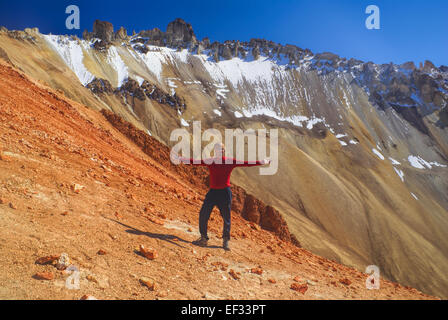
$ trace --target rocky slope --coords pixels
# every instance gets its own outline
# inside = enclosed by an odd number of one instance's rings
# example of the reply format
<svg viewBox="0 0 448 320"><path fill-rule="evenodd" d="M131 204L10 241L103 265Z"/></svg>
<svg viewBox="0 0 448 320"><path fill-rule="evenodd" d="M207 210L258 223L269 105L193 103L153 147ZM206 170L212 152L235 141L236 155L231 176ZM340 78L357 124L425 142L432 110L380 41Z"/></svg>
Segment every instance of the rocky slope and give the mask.
<svg viewBox="0 0 448 320"><path fill-rule="evenodd" d="M285 299L433 299L415 289L382 279L380 291L365 289L366 274L313 254L244 219L232 210L232 252L227 252L218 247L222 220L215 210L210 223L212 246L207 248L196 247L190 242L197 237L197 214L205 189L199 187L198 181L189 181L182 172L190 167L171 167L165 158L166 147L129 124L110 114L103 115L69 99L0 62L0 243L0 299ZM69 289L66 282L73 278L73 268L79 275L79 289ZM141 139L145 139L149 144L142 148ZM245 199L247 206L254 201ZM75 287L76 281L68 283Z"/></svg>
<svg viewBox="0 0 448 320"><path fill-rule="evenodd" d="M159 29L146 30L130 35L121 27L117 32L110 23L96 21L92 32L84 31L84 38L40 34L35 28L22 31L0 30L1 57L34 78L40 80L69 97L96 110L107 109L168 146L170 130L182 126L191 130L192 120L200 120L203 128L279 128L279 171L266 182L266 177L258 176L256 170L235 171L233 181L256 199L262 199L261 211L248 208L259 206L247 204L246 218L260 224L257 212L266 213L265 206L277 210L287 223L289 231L303 247L328 258L362 270L368 265L377 264L385 277L439 296L447 297L448 245L445 239L448 225L447 114L447 67L437 67L428 62L416 68L412 63L379 65L340 57L331 53L316 54L292 45L281 45L265 40L212 42L208 39L198 40L189 24L177 18L163 32Z"/></svg>

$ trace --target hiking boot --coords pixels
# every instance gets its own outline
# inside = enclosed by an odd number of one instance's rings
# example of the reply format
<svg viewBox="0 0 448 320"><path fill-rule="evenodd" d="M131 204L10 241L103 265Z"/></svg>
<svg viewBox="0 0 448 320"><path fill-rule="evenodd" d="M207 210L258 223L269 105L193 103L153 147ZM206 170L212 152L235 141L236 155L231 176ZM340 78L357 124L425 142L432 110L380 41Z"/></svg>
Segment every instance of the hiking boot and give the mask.
<svg viewBox="0 0 448 320"><path fill-rule="evenodd" d="M227 251L230 251L229 244L229 239L224 238L223 241L223 249Z"/></svg>
<svg viewBox="0 0 448 320"><path fill-rule="evenodd" d="M205 247L207 246L208 240L206 237L201 236L199 239L192 242L193 244L198 246Z"/></svg>

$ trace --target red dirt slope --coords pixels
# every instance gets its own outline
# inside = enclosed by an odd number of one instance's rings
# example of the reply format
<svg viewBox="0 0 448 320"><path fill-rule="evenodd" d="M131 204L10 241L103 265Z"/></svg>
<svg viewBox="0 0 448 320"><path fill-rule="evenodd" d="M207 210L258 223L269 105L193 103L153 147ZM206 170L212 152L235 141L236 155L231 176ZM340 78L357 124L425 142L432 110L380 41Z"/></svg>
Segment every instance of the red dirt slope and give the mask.
<svg viewBox="0 0 448 320"><path fill-rule="evenodd" d="M205 189L193 187L184 175L166 168L166 164L150 156L115 128L100 114L70 100L50 89L32 81L11 67L0 62L0 299L79 299L88 294L100 299L351 299L427 299L433 297L382 279L380 291L365 289L366 274L317 256L285 240L232 212L232 252L226 252L220 248L221 217L215 211L210 222L211 247L200 248L190 244L197 236L197 215ZM79 289L71 289L66 285L72 271L65 269L71 263L79 272Z"/></svg>

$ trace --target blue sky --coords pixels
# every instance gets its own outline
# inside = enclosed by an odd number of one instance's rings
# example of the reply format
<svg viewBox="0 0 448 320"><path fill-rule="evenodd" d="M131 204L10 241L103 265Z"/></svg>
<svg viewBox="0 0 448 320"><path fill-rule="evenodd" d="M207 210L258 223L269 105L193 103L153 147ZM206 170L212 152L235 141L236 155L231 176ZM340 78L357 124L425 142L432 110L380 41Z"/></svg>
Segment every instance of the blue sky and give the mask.
<svg viewBox="0 0 448 320"><path fill-rule="evenodd" d="M212 41L222 41L230 39L247 40L254 38L263 38L284 44L294 44L302 48L310 48L314 53L329 51L344 57L379 63L402 63L408 61L420 62L427 59L438 65L448 65L448 0L302 0L241 0L137 1L91 1L43 1L0 0L0 24L10 29L22 29L26 27L38 27L42 33L64 34L81 34L84 29L92 30L93 21L97 19L111 21L116 29L123 25L129 32L158 27L164 31L168 23L179 16L191 24L199 40L208 35ZM81 15L81 30L66 30L65 25L65 7L71 4L79 5ZM369 30L365 28L366 7L371 4L377 5L380 9L381 30Z"/></svg>

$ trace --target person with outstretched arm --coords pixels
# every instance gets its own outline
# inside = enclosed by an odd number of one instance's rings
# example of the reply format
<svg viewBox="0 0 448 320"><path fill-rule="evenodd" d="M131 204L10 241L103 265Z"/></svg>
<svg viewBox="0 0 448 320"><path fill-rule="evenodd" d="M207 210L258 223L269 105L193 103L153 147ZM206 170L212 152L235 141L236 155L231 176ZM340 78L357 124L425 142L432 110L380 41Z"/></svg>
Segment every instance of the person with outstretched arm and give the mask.
<svg viewBox="0 0 448 320"><path fill-rule="evenodd" d="M270 160L266 159L252 163L245 161L238 161L233 158L228 158L224 157L225 151L224 145L221 143L215 146L215 158L203 160L199 163L195 163L194 159L182 158L174 155L181 163L203 166L208 166L210 175L210 188L205 198L199 214L199 228L201 236L197 241L192 241L195 245L206 247L209 239L207 233L208 220L212 211L215 206L219 208L223 221L223 248L228 251L230 250L229 246L231 222L231 209L232 193L230 187L230 177L233 169L237 167L248 167L269 164Z"/></svg>

